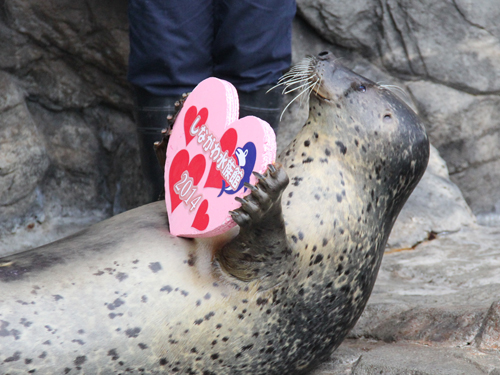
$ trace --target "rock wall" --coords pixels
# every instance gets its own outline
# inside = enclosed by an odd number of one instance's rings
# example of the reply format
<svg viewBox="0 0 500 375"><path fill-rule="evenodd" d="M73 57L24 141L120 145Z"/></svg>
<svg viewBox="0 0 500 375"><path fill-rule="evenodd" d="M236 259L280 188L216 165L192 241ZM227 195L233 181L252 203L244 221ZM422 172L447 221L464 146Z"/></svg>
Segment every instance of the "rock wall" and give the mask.
<svg viewBox="0 0 500 375"><path fill-rule="evenodd" d="M84 1L51 0L40 2L21 0L0 0L0 252L6 253L48 242L96 221L145 203L147 186L142 182L135 129L132 116L132 100L126 77L128 50L128 27L126 13L127 2L122 0Z"/></svg>
<svg viewBox="0 0 500 375"><path fill-rule="evenodd" d="M475 213L490 212L500 200L500 27L498 21L500 10L499 0L371 0L356 0L347 2L339 0L298 0L299 14L327 41L360 54L401 82L402 86L408 90L420 113L428 121L431 140L447 163L452 180L460 187L467 201Z"/></svg>

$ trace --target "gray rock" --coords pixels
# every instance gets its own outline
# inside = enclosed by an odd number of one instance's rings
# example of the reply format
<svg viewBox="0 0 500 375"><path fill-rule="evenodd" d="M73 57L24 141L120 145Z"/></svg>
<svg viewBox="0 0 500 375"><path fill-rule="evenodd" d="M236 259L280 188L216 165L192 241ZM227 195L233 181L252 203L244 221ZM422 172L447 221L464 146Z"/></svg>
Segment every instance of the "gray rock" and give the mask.
<svg viewBox="0 0 500 375"><path fill-rule="evenodd" d="M35 3L23 0L6 1L3 9L4 15L0 21L0 46L3 52L0 58L0 68L13 69L23 87L28 93L31 100L37 100L45 106L55 110L82 108L98 105L103 102L130 112L132 102L126 76L128 53L128 24L126 12L127 3L119 0L91 1L76 4L65 0L53 0Z"/></svg>
<svg viewBox="0 0 500 375"><path fill-rule="evenodd" d="M71 109L84 108L89 106L97 100L90 87L78 73L62 60L42 60L32 64L31 68L23 78L24 89L41 104L46 107L53 110L59 111L63 109Z"/></svg>
<svg viewBox="0 0 500 375"><path fill-rule="evenodd" d="M0 211L0 256L52 241L112 215L146 203L148 186L143 181L138 152L137 139L131 113L132 103L130 88L126 80L128 52L128 24L126 12L127 3L119 0L91 1L77 3L61 0L34 2L23 0L8 0L2 4L0 15L0 117Z"/></svg>
<svg viewBox="0 0 500 375"><path fill-rule="evenodd" d="M112 204L112 215L117 214L146 203L149 196L149 187L143 179L135 124L130 115L117 110L102 108L90 108L85 111L85 119L87 123L92 125L96 131L101 149L101 154L107 162L102 166L100 172L106 176L106 189L109 193L109 200Z"/></svg>
<svg viewBox="0 0 500 375"><path fill-rule="evenodd" d="M498 248L500 233L496 228L472 227L453 234L439 236L434 240L423 243L412 250L393 252L385 255L374 290L367 307L356 327L351 333L352 337L369 337L387 341L414 340L465 346L473 344L486 331L491 338L498 334L497 319L500 290L500 277L498 270L500 259ZM495 349L489 345L488 349Z"/></svg>
<svg viewBox="0 0 500 375"><path fill-rule="evenodd" d="M0 86L2 89L0 92L0 112L4 112L14 107L24 103L24 97L19 89L12 76L4 72L0 71Z"/></svg>
<svg viewBox="0 0 500 375"><path fill-rule="evenodd" d="M4 88L0 96L0 229L0 237L5 232L23 224L27 216L33 214L39 210L39 186L48 167L49 163L44 143L40 141L40 134L26 106L22 95L11 77L4 73L0 72L0 87Z"/></svg>
<svg viewBox="0 0 500 375"><path fill-rule="evenodd" d="M16 71L27 65L32 61L40 59L43 55L43 51L41 47L30 44L28 37L23 35L8 27L5 23L0 21L0 49L2 52L0 55L0 69Z"/></svg>
<svg viewBox="0 0 500 375"><path fill-rule="evenodd" d="M384 346L371 350L362 356L354 368L352 373L358 375L371 375L377 373L382 373L388 375L482 375L486 373L478 369L475 365L470 363L465 359L456 357L454 351L409 345L400 345L396 346Z"/></svg>
<svg viewBox="0 0 500 375"><path fill-rule="evenodd" d="M465 198L475 212L490 212L494 204L500 200L500 125L500 97L493 95L476 96L425 81L417 81L408 84L408 88L415 101L421 115L428 121L430 139L447 161L452 180L462 188Z"/></svg>
<svg viewBox="0 0 500 375"><path fill-rule="evenodd" d="M424 77L475 93L497 92L500 88L500 42L496 20L500 12L498 5L495 0L481 0L481 4L459 1L407 0L403 1L387 0L381 2L353 1L347 3L336 0L299 0L298 5L301 15L324 37L332 43L360 51L366 55L379 57L386 68L398 74Z"/></svg>
<svg viewBox="0 0 500 375"><path fill-rule="evenodd" d="M419 184L408 200L400 214L394 226L388 241L388 248L392 250L399 249L409 249L442 233L456 232L465 227L475 225L475 218L457 186L450 180L446 164L432 145L428 167Z"/></svg>
<svg viewBox="0 0 500 375"><path fill-rule="evenodd" d="M316 31L320 35L332 44L341 46L349 49L362 50L367 54L375 54L380 37L381 8L379 2L358 0L347 2L331 0L297 0L298 12Z"/></svg>
<svg viewBox="0 0 500 375"><path fill-rule="evenodd" d="M346 340L332 356L332 361L316 370L310 375L371 375L375 374L396 375L497 375L500 370L500 360L496 354L481 352L473 348L454 348L432 347L425 345L413 343L394 343L390 344L371 340Z"/></svg>
<svg viewBox="0 0 500 375"><path fill-rule="evenodd" d="M476 337L475 342L477 346L481 349L489 349L500 350L500 300L493 303L487 313L482 326Z"/></svg>
<svg viewBox="0 0 500 375"><path fill-rule="evenodd" d="M44 182L43 191L47 204L54 202L50 211L54 214L69 216L74 209L83 212L87 210L109 210L109 203L102 192L105 176L100 173L101 156L98 138L94 129L88 124L80 113L67 111L59 112L51 112L38 105L31 104L29 108L41 130L47 147L47 151L51 161L51 166Z"/></svg>
<svg viewBox="0 0 500 375"><path fill-rule="evenodd" d="M128 2L118 0L75 2L68 0L50 0L36 3L26 0L11 0L5 2L5 11L7 24L11 29L32 39L53 53L57 54L61 51L96 66L105 71L124 77L128 55L128 24L126 11Z"/></svg>
<svg viewBox="0 0 500 375"><path fill-rule="evenodd" d="M360 319L345 341L332 356L330 361L316 370L312 375L369 374L417 374L421 375L448 374L500 374L500 300L500 277L498 270L500 263L500 254L498 247L500 232L497 228L472 226L459 232L440 236L434 240L423 243L410 250L386 253L370 300Z"/></svg>
<svg viewBox="0 0 500 375"><path fill-rule="evenodd" d="M494 208L494 212L483 213L479 214L476 216L478 224L488 226L495 227L500 227L500 201L499 201L495 204Z"/></svg>

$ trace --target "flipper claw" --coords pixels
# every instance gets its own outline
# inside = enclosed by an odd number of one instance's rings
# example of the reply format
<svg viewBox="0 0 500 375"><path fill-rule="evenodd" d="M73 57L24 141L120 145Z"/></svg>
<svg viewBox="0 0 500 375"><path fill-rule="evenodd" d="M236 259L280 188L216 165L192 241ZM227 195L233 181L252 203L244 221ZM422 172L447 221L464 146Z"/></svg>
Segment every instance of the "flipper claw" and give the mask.
<svg viewBox="0 0 500 375"><path fill-rule="evenodd" d="M270 165L264 174L253 172L258 179L257 185L245 184L251 193L243 198L237 197L235 198L242 206L230 212L233 219L240 227L240 232L235 238L221 249L216 257L222 269L240 280L247 281L254 279L260 279L262 283L264 278L279 268L277 261L289 253L284 220L282 215L281 196L289 181L288 176L280 164Z"/></svg>
<svg viewBox="0 0 500 375"><path fill-rule="evenodd" d="M189 94L183 94L181 99L175 102L174 106L176 111L175 115L168 115L167 120L168 128L162 130L162 140L158 142L155 142L153 146L159 163L163 171L165 167L166 157L166 152L169 139L171 134L172 128L179 113L185 101Z"/></svg>

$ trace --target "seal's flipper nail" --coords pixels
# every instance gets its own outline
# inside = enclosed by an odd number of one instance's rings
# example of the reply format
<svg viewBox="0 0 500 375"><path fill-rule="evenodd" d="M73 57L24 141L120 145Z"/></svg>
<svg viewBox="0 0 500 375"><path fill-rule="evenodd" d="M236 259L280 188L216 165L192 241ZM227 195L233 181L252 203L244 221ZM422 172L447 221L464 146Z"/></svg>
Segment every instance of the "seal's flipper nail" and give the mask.
<svg viewBox="0 0 500 375"><path fill-rule="evenodd" d="M251 190L252 191L257 191L258 189L257 187L249 183L245 182L244 183L244 187L245 187Z"/></svg>
<svg viewBox="0 0 500 375"><path fill-rule="evenodd" d="M252 173L260 180L264 180L265 178L265 176L258 172L254 171Z"/></svg>

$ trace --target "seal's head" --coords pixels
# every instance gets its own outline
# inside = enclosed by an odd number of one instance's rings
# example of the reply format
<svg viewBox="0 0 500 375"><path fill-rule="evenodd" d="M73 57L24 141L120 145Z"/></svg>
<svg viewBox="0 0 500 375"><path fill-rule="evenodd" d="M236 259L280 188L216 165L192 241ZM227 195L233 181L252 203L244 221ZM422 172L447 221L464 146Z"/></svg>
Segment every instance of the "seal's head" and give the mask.
<svg viewBox="0 0 500 375"><path fill-rule="evenodd" d="M322 108L323 115L332 120L325 124L325 131L361 149L360 155L365 163L370 167L371 161L381 160L384 165L390 165L394 168L384 168L388 178L392 175L400 175L400 171L405 170L412 171L412 175L418 175L418 180L426 167L429 153L428 139L422 121L409 106L390 90L373 82L368 79L353 72L340 64L330 52L322 52L315 58L310 60L312 74L310 79L317 81L310 98L311 108L310 116L317 117L319 112L313 110L316 105ZM360 146L361 139L367 142Z"/></svg>
<svg viewBox="0 0 500 375"><path fill-rule="evenodd" d="M311 80L318 81L311 93L310 102L310 117L315 118L321 116L331 120L319 122L325 127L322 131L328 133L346 148L356 151L348 161L361 173L367 174L367 179L377 181L393 194L394 201L399 197L408 197L422 176L427 166L429 151L429 143L423 122L409 106L389 89L353 72L339 63L332 53L324 51L310 61ZM395 208L394 221L406 198L391 207Z"/></svg>
<svg viewBox="0 0 500 375"><path fill-rule="evenodd" d="M341 64L331 52L323 52L316 56L308 58L294 67L283 80L283 84L287 85L285 92L290 92L299 87L303 88L301 93L310 93L309 102L309 117L301 133L292 149L295 153L306 154L311 159L323 161L321 175L335 175L337 169L352 176L359 186L358 196L381 197L370 205L380 208L390 225L386 227L388 232L404 203L422 176L427 166L429 151L429 143L422 120L418 116L409 106L389 89L355 73ZM315 135L311 142L306 141L311 133ZM318 164L309 173L318 173ZM304 141L307 146L299 151L298 149ZM305 160L303 167L313 165ZM382 198L386 204L379 204Z"/></svg>

